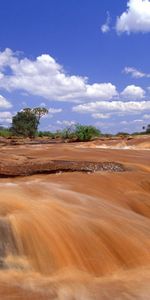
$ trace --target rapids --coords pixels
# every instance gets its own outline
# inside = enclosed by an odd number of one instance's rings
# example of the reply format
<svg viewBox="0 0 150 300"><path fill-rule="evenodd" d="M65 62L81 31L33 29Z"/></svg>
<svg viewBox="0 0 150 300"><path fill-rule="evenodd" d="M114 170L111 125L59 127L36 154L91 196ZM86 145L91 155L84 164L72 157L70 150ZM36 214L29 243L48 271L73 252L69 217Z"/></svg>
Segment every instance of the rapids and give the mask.
<svg viewBox="0 0 150 300"><path fill-rule="evenodd" d="M57 299L61 300L86 299L150 299L150 288L149 284L150 276L150 203L149 195L150 189L150 182L147 171L131 172L118 174L100 173L91 174L71 173L56 175L40 175L23 178L5 179L0 179L0 299L8 300L27 299L38 300Z"/></svg>
<svg viewBox="0 0 150 300"><path fill-rule="evenodd" d="M128 146L139 146L136 150L127 150L100 149L91 143L78 145L74 144L44 145L17 145L1 147L0 159L1 168L8 164L12 169L23 163L46 162L52 160L102 161L112 161L121 163L126 167L126 171L113 173L106 172L84 173L68 173L36 175L26 177L0 178L0 300L115 300L150 300L150 294L150 166L150 159L149 150L137 150L143 142L148 144L148 137L127 141Z"/></svg>

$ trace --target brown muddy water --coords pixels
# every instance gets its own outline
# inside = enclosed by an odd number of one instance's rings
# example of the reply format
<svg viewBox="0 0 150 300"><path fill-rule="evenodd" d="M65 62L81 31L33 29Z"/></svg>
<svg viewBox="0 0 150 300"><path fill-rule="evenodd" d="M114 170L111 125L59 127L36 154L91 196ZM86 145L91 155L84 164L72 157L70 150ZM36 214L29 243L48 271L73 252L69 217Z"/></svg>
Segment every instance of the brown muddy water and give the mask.
<svg viewBox="0 0 150 300"><path fill-rule="evenodd" d="M134 170L128 172L112 174L100 172L93 174L72 173L34 176L10 179L0 179L0 299L15 300L21 299L44 300L52 299L67 300L86 300L139 299L146 300L150 299L150 187L150 180L148 163L142 165L142 160L140 166L135 168L135 155L134 157Z"/></svg>

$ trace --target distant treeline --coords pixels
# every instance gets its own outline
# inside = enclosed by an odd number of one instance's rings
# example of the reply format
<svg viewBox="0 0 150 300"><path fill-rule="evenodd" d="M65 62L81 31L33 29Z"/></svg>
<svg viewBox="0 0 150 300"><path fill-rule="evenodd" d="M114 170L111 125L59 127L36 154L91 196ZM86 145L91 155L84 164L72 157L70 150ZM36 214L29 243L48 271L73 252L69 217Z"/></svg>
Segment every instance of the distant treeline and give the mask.
<svg viewBox="0 0 150 300"><path fill-rule="evenodd" d="M0 128L0 136L6 138L28 138L26 137L33 138L41 138L60 139L64 140L81 141L88 141L99 137L102 135L100 131L100 130L93 126L89 126L77 124L72 127L63 129L64 130L57 130L56 132L44 131L38 131L32 136L27 134L23 134L23 132L20 134L13 132L15 131L11 129L13 128Z"/></svg>
<svg viewBox="0 0 150 300"><path fill-rule="evenodd" d="M141 135L150 134L150 127L149 125L149 130L147 130L140 132L135 132L131 134L130 134L126 132L119 132L116 134L110 134L104 133L106 134L101 133L101 131L93 126L86 126L78 124L77 123L71 131L70 128L66 128L62 130L57 130L56 132L46 131L37 131L34 137L31 138L40 138L59 139L63 140L80 141L87 141L100 137L110 138L113 137L123 137L123 138L131 136ZM7 138L25 138L29 136L24 136L23 134L19 135L12 132L11 128L5 128L1 126L0 127L0 137Z"/></svg>
<svg viewBox="0 0 150 300"><path fill-rule="evenodd" d="M48 110L45 108L38 107L33 109L29 108L26 108L16 114L12 119L12 125L10 128L6 128L0 125L0 136L6 138L15 138L19 137L24 138L43 138L58 139L73 141L88 141L100 137L111 137L116 136L127 137L132 135L125 132L119 132L115 135L107 134L103 134L99 129L94 126L90 125L86 125L76 124L61 130L57 130L56 132L44 131L39 131L38 128L40 123L40 119L45 115L48 114ZM144 131L131 133L133 135L137 135L150 134L150 124L146 125L148 126L142 128Z"/></svg>

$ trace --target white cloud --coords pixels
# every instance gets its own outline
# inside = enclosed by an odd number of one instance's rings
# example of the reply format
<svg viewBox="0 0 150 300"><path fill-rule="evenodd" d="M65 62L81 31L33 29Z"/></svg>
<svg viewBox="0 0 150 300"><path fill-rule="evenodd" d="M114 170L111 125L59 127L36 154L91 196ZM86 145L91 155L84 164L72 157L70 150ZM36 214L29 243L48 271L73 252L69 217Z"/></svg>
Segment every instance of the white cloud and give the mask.
<svg viewBox="0 0 150 300"><path fill-rule="evenodd" d="M143 123L143 120L141 119L133 119L135 120L127 121L121 121L120 124L125 125L135 124L139 124Z"/></svg>
<svg viewBox="0 0 150 300"><path fill-rule="evenodd" d="M61 121L59 120L55 123L62 126L69 126L74 125L77 123L74 121L65 120Z"/></svg>
<svg viewBox="0 0 150 300"><path fill-rule="evenodd" d="M121 121L120 124L124 125L128 125L129 122L124 120L125 121Z"/></svg>
<svg viewBox="0 0 150 300"><path fill-rule="evenodd" d="M1 95L0 96L0 108L11 108L12 106L10 102L4 97Z"/></svg>
<svg viewBox="0 0 150 300"><path fill-rule="evenodd" d="M107 12L107 16L106 21L101 27L101 29L102 33L106 33L110 31L110 16L109 12Z"/></svg>
<svg viewBox="0 0 150 300"><path fill-rule="evenodd" d="M34 60L30 60L27 58L20 59L17 54L10 49L6 49L4 52L0 52L0 87L8 91L19 90L33 95L37 95L49 100L81 102L87 99L88 100L96 99L99 100L110 100L118 94L116 88L113 84L109 83L100 83L88 84L88 78L74 75L70 75L66 74L62 66L57 63L54 58L47 54L43 54ZM8 67L10 70L9 74L6 74Z"/></svg>
<svg viewBox="0 0 150 300"><path fill-rule="evenodd" d="M140 71L135 68L131 67L125 67L123 71L125 74L129 74L134 78L144 78L142 77L150 78L150 74L145 73Z"/></svg>
<svg viewBox="0 0 150 300"><path fill-rule="evenodd" d="M89 99L92 98L97 98L101 99L110 100L113 96L117 96L118 94L116 90L116 87L110 83L104 83L98 84L96 83L92 85L87 85L87 95Z"/></svg>
<svg viewBox="0 0 150 300"><path fill-rule="evenodd" d="M127 4L127 10L121 14L122 15L117 18L116 26L116 30L118 33L122 33L125 32L129 34L132 32L134 33L138 32L147 33L145 32L150 32L150 1L148 0L129 0Z"/></svg>
<svg viewBox="0 0 150 300"><path fill-rule="evenodd" d="M83 104L78 105L73 107L73 111L75 112L82 113L93 113L91 114L98 113L122 113L122 116L126 114L134 114L136 113L145 111L150 110L150 101L139 101L141 102L133 101L124 102L122 101L110 101L112 102L104 101L97 101L95 102L94 102Z"/></svg>
<svg viewBox="0 0 150 300"><path fill-rule="evenodd" d="M147 120L147 119L150 120L150 114L146 114L142 117Z"/></svg>
<svg viewBox="0 0 150 300"><path fill-rule="evenodd" d="M103 114L105 113L93 113L92 116L94 119L107 119L111 117L111 114L107 113Z"/></svg>
<svg viewBox="0 0 150 300"><path fill-rule="evenodd" d="M12 116L11 112L5 111L4 112L0 112L0 123L11 123L12 121Z"/></svg>
<svg viewBox="0 0 150 300"><path fill-rule="evenodd" d="M14 66L18 63L18 59L14 56L18 54L17 53L13 53L11 49L7 48L4 50L6 51L0 52L0 70L4 70L6 66Z"/></svg>
<svg viewBox="0 0 150 300"><path fill-rule="evenodd" d="M113 122L106 122L108 123L99 121L95 123L94 126L100 128L101 131L104 132L108 132L110 129L110 127L112 132L112 128L115 127L115 123Z"/></svg>
<svg viewBox="0 0 150 300"><path fill-rule="evenodd" d="M61 108L54 108L52 107L48 109L48 115L47 113L44 117L44 119L52 118L54 114L60 113L64 110Z"/></svg>
<svg viewBox="0 0 150 300"><path fill-rule="evenodd" d="M62 108L50 108L48 109L49 113L54 114L62 112Z"/></svg>
<svg viewBox="0 0 150 300"><path fill-rule="evenodd" d="M133 85L130 85L128 86L122 91L121 96L122 96L126 99L131 100L139 100L143 98L144 98L145 94L145 92L141 87Z"/></svg>
<svg viewBox="0 0 150 300"><path fill-rule="evenodd" d="M104 33L108 33L106 32L110 31L110 28L108 24L106 23L101 26L101 31Z"/></svg>
<svg viewBox="0 0 150 300"><path fill-rule="evenodd" d="M47 106L45 102L41 102L39 106L42 107L46 107Z"/></svg>
<svg viewBox="0 0 150 300"><path fill-rule="evenodd" d="M143 120L141 119L136 119L130 122L134 124L135 123L143 123Z"/></svg>

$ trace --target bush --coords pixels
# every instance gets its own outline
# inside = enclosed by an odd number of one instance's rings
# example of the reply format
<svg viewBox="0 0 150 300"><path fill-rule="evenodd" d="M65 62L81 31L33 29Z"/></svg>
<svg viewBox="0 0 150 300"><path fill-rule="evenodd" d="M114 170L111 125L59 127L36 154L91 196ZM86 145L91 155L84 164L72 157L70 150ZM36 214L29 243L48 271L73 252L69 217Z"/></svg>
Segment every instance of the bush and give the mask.
<svg viewBox="0 0 150 300"><path fill-rule="evenodd" d="M75 135L78 141L89 141L95 138L100 136L101 134L100 130L93 126L90 126L77 124L75 127L74 135Z"/></svg>
<svg viewBox="0 0 150 300"><path fill-rule="evenodd" d="M125 137L129 136L129 133L125 132L119 132L115 135L121 137Z"/></svg>
<svg viewBox="0 0 150 300"><path fill-rule="evenodd" d="M107 138L113 138L115 136L113 134L105 133L100 135L102 136L100 137Z"/></svg>
<svg viewBox="0 0 150 300"><path fill-rule="evenodd" d="M62 139L62 131L61 130L57 130L57 131L53 133L54 140L55 139Z"/></svg>
<svg viewBox="0 0 150 300"><path fill-rule="evenodd" d="M39 131L37 134L38 137L46 137L53 138L54 136L54 134L52 132L48 131Z"/></svg>
<svg viewBox="0 0 150 300"><path fill-rule="evenodd" d="M73 125L64 129L61 131L57 131L54 135L55 138L60 138L65 140L76 141L89 141L95 138L100 136L101 134L100 130L99 130L93 126L89 126L77 124L78 125Z"/></svg>
<svg viewBox="0 0 150 300"><path fill-rule="evenodd" d="M76 136L74 131L74 127L72 126L70 127L68 127L64 129L61 133L61 137L64 139L68 139L71 140L76 139Z"/></svg>
<svg viewBox="0 0 150 300"><path fill-rule="evenodd" d="M2 127L0 129L0 136L6 138L10 138L12 134L11 133L10 129Z"/></svg>

